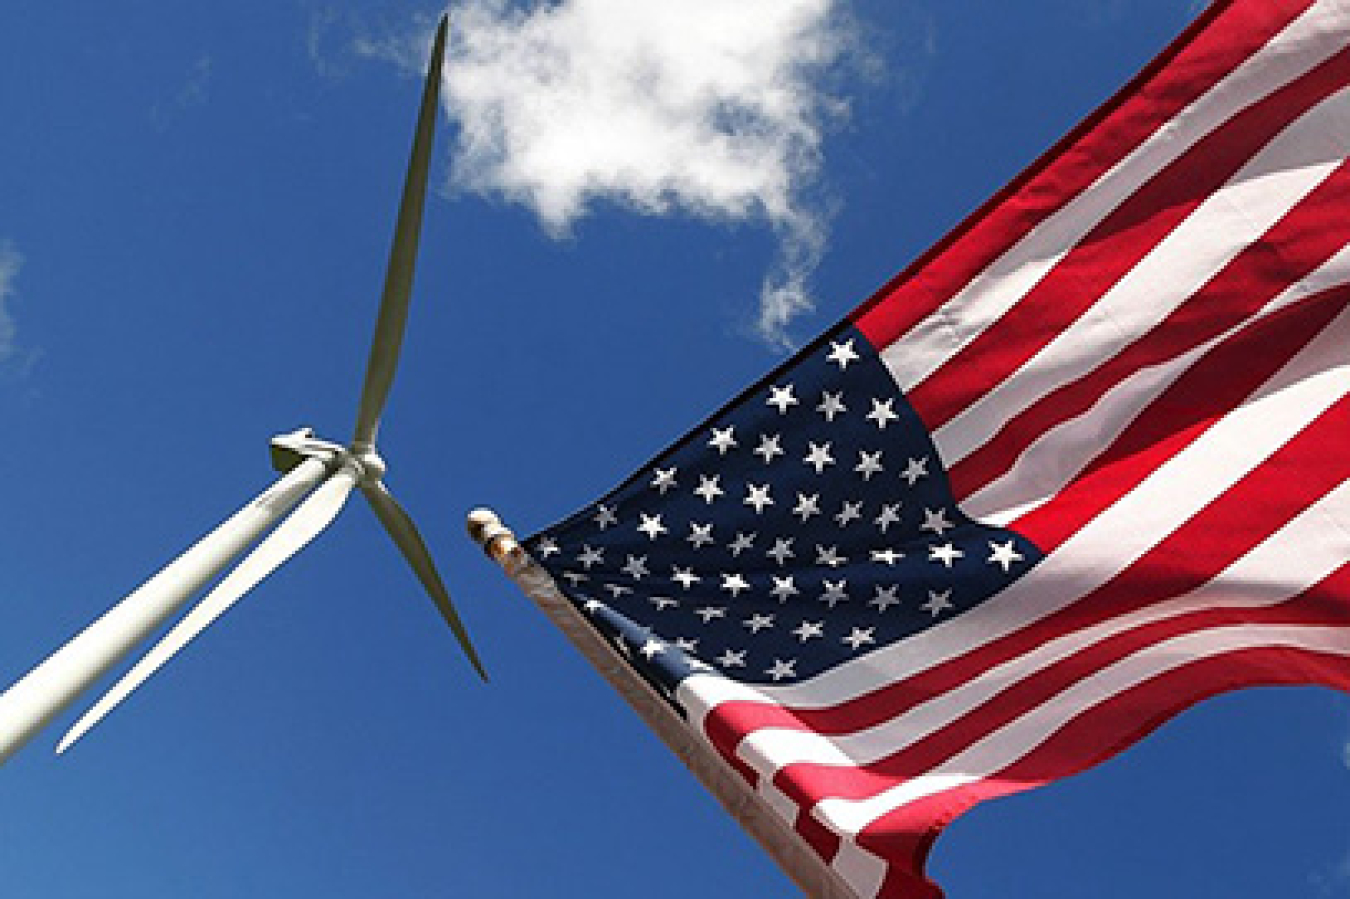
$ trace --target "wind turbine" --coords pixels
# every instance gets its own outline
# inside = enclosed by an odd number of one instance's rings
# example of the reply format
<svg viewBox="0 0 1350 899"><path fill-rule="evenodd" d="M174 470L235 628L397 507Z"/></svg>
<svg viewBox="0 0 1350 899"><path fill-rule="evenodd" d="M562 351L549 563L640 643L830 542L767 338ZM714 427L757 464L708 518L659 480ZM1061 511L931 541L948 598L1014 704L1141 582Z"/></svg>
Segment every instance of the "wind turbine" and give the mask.
<svg viewBox="0 0 1350 899"><path fill-rule="evenodd" d="M57 748L64 751L149 676L259 582L322 532L334 519L353 490L359 488L424 587L480 676L487 677L415 524L382 483L387 467L376 448L377 429L395 374L406 323L425 194L448 23L443 16L436 33L421 100L418 120L352 440L346 447L317 438L306 428L271 439L271 463L282 475L278 481L170 563L0 695L0 762L7 758L130 653L280 520L279 524L76 723Z"/></svg>

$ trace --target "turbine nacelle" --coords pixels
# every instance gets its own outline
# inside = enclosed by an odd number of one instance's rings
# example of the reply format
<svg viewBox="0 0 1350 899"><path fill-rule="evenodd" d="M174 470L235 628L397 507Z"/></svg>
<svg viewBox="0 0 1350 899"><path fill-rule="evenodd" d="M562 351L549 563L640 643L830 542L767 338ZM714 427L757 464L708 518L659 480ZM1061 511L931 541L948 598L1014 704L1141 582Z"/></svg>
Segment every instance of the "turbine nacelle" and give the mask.
<svg viewBox="0 0 1350 899"><path fill-rule="evenodd" d="M295 431L274 436L269 443L272 468L281 473L288 473L308 459L315 459L332 468L347 464L353 464L358 470L358 486L365 486L381 481L388 469L387 464L372 445L354 443L349 448L315 437L312 428L304 427Z"/></svg>
<svg viewBox="0 0 1350 899"><path fill-rule="evenodd" d="M289 473L307 459L317 459L327 464L335 464L346 454L346 450L338 444L316 438L312 428L304 427L292 432L274 436L269 443L271 462L273 469L281 473Z"/></svg>

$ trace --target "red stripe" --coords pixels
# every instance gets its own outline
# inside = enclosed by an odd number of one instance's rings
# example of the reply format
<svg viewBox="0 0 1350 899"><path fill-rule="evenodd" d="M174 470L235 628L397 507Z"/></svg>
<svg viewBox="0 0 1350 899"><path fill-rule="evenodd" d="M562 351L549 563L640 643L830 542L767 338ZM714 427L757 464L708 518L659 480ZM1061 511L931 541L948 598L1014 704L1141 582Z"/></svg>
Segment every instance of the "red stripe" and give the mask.
<svg viewBox="0 0 1350 899"><path fill-rule="evenodd" d="M1025 654L1053 638L1194 590L1208 581L1350 476L1350 453L1327 452L1327 447L1340 445L1350 430L1350 397L1342 397L1270 457L1124 571L1067 608L990 643L860 697L824 709L794 709L752 702L725 702L708 715L703 726L720 750L731 759L742 736L764 727L814 731L826 735L856 732L888 721L932 697L950 691L987 670Z"/></svg>
<svg viewBox="0 0 1350 899"><path fill-rule="evenodd" d="M807 812L803 812L798 815L793 828L821 858L828 861L833 859L838 852L841 844L841 839Z"/></svg>
<svg viewBox="0 0 1350 899"><path fill-rule="evenodd" d="M1344 163L1280 221L1262 239L1246 248L1187 302L1172 312L1165 320L1092 373L1053 391L1012 419L992 439L948 470L952 488L960 500L1008 472L1021 454L1045 432L1088 411L1109 391L1139 372L1187 353L1254 315L1292 282L1302 279L1343 248L1350 239L1350 220L1344 213L1350 206L1350 163Z"/></svg>
<svg viewBox="0 0 1350 899"><path fill-rule="evenodd" d="M850 316L874 348L887 346L927 316L1011 246L1100 177L1161 126L1248 59L1311 6L1313 0L1268 0L1238 3L1231 0L1213 3L1158 57L1109 100L939 242L889 282Z"/></svg>
<svg viewBox="0 0 1350 899"><path fill-rule="evenodd" d="M1342 286L1319 293L1250 325L1213 348L1151 403L1121 435L1050 501L1012 522L1010 526L1048 553L1093 518L1138 486L1142 481L1253 394L1350 304L1350 288Z"/></svg>
<svg viewBox="0 0 1350 899"><path fill-rule="evenodd" d="M1017 371L1083 315L1185 219L1293 121L1350 81L1350 49L1346 49L1217 128L1168 165L1102 220L1053 269L995 324L990 326L944 362L937 371L907 392L908 400L931 430L941 427Z"/></svg>
<svg viewBox="0 0 1350 899"><path fill-rule="evenodd" d="M895 875L907 878L922 877L923 852L945 825L977 802L1025 790L1088 768L1124 750L1180 712L1206 698L1236 689L1264 685L1320 684L1350 691L1350 672L1342 655L1273 647L1237 651L1202 659L1157 677L1085 711L1026 756L994 776L914 802L875 821L858 838L859 845L891 861Z"/></svg>
<svg viewBox="0 0 1350 899"><path fill-rule="evenodd" d="M892 863L888 867L886 876L881 887L876 894L876 899L942 899L945 895L939 886L925 875L926 863L934 842L940 831L935 830L931 833L921 833L903 836L896 834L889 844L895 853L895 858L909 860L909 866Z"/></svg>
<svg viewBox="0 0 1350 899"><path fill-rule="evenodd" d="M928 772L998 729L1035 710L1066 689L1110 665L1168 639L1204 629L1240 624L1303 625L1350 624L1342 607L1338 622L1331 620L1337 594L1317 592L1270 607L1250 609L1211 609L1157 622L1127 631L1036 671L1034 675L1009 685L1002 693L903 750L869 764L846 767L816 764L787 765L774 776L775 786L805 808L827 798L862 799ZM1350 588L1350 572L1343 568L1332 587Z"/></svg>

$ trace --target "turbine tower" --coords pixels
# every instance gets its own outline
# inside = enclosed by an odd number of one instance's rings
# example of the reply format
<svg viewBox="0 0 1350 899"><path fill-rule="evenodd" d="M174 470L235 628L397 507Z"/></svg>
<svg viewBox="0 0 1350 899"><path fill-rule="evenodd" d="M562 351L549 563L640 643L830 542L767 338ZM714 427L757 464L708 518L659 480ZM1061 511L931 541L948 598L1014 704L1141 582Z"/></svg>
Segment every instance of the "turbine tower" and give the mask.
<svg viewBox="0 0 1350 899"><path fill-rule="evenodd" d="M435 35L364 382L360 394L352 439L346 446L317 438L308 427L271 439L271 463L282 475L279 480L130 594L0 695L0 762L9 757L168 620L251 546L257 545L75 724L57 748L64 751L170 658L253 587L322 532L333 521L354 489L360 490L444 618L479 676L487 676L414 522L383 484L387 467L375 444L380 421L395 375L407 318L431 153L448 22L443 16Z"/></svg>

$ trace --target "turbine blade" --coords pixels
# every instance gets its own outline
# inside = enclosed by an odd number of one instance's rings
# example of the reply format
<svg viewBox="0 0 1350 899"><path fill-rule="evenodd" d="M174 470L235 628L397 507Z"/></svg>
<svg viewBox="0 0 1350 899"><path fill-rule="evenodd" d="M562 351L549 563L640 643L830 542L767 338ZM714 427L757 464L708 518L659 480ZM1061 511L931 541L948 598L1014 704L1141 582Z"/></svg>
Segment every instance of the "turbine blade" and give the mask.
<svg viewBox="0 0 1350 899"><path fill-rule="evenodd" d="M436 35L425 81L409 166L406 177L382 296L366 374L358 406L353 443L357 448L373 446L382 411L394 379L406 323L421 225L429 163L433 140L448 20L442 16Z"/></svg>
<svg viewBox="0 0 1350 899"><path fill-rule="evenodd" d="M115 666L164 623L327 477L326 465L315 458L302 463L164 567L0 694L0 762L10 757L93 684Z"/></svg>
<svg viewBox="0 0 1350 899"><path fill-rule="evenodd" d="M410 516L380 482L362 484L362 491L393 540L411 566L443 617L454 633L465 654L482 679L487 680L487 674L477 653L439 575L429 552Z"/></svg>
<svg viewBox="0 0 1350 899"><path fill-rule="evenodd" d="M343 506L358 478L355 467L345 465L316 489L231 572L154 646L105 694L81 717L60 742L56 752L63 753L156 671L258 583L311 541L331 523Z"/></svg>

